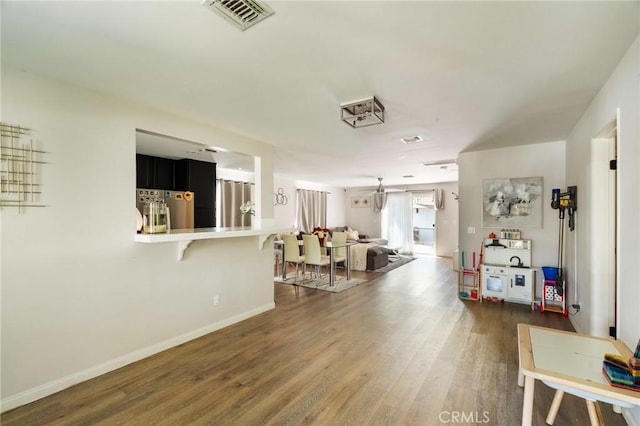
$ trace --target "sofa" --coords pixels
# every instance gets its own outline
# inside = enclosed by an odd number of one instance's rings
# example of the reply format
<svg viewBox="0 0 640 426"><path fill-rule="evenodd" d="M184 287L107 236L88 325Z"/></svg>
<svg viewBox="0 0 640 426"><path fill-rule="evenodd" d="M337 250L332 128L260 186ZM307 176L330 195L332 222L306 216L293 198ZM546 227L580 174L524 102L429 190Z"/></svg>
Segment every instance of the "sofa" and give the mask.
<svg viewBox="0 0 640 426"><path fill-rule="evenodd" d="M375 238L362 234L348 226L340 226L328 229L331 236L335 232L347 232L347 242L370 243L375 243L379 245L387 245L388 240L381 238Z"/></svg>

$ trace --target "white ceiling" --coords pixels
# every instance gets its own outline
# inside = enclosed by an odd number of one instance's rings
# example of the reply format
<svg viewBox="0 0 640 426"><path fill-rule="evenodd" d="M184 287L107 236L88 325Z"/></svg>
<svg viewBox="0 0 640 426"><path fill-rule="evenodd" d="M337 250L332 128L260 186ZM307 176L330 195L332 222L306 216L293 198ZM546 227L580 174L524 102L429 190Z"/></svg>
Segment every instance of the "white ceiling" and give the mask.
<svg viewBox="0 0 640 426"><path fill-rule="evenodd" d="M221 148L167 136L138 129L136 133L136 153L156 156L173 159L182 159L187 158L195 160L216 163L217 168L221 168L233 170L239 170L253 173L254 169L254 160L252 156L235 152L230 152Z"/></svg>
<svg viewBox="0 0 640 426"><path fill-rule="evenodd" d="M456 168L423 167L423 162L456 158L460 151L564 140L639 32L639 2L583 2L269 1L276 14L243 32L196 1L65 2L2 1L2 62L28 72L39 73L219 126L275 145L275 171L302 180L346 187L375 186L379 175L389 185L458 180ZM355 130L340 121L339 104L376 95L386 107L386 123ZM399 138L422 135L424 142L405 146Z"/></svg>

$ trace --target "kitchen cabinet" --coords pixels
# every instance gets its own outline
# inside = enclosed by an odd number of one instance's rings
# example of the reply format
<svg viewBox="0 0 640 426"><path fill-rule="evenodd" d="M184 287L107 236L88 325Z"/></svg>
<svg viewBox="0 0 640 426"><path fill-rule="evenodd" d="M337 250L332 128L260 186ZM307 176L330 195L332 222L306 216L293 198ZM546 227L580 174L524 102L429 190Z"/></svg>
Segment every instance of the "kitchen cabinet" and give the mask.
<svg viewBox="0 0 640 426"><path fill-rule="evenodd" d="M505 300L518 303L532 304L533 297L535 274L535 269L525 268L519 268L509 267L507 276L508 275L506 296Z"/></svg>
<svg viewBox="0 0 640 426"><path fill-rule="evenodd" d="M136 188L159 189L174 190L174 160L140 154L136 154Z"/></svg>
<svg viewBox="0 0 640 426"><path fill-rule="evenodd" d="M215 227L216 173L216 164L212 163L188 159L175 160L174 177L175 189L182 191L190 191L194 193L194 228Z"/></svg>
<svg viewBox="0 0 640 426"><path fill-rule="evenodd" d="M154 177L153 176L153 157L140 154L136 154L136 188L146 188L150 189L153 188Z"/></svg>
<svg viewBox="0 0 640 426"><path fill-rule="evenodd" d="M174 160L163 158L158 157L154 157L154 184L153 188L167 189L174 190Z"/></svg>

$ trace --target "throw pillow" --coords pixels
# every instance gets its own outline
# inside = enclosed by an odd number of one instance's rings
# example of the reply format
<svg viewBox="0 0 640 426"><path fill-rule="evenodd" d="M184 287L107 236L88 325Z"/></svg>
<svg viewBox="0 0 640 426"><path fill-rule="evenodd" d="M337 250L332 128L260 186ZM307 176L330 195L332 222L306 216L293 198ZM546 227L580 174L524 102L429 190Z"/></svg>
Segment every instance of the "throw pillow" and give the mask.
<svg viewBox="0 0 640 426"><path fill-rule="evenodd" d="M359 232L354 230L349 230L347 231L346 232L346 239L348 240L352 240L357 241L359 238Z"/></svg>

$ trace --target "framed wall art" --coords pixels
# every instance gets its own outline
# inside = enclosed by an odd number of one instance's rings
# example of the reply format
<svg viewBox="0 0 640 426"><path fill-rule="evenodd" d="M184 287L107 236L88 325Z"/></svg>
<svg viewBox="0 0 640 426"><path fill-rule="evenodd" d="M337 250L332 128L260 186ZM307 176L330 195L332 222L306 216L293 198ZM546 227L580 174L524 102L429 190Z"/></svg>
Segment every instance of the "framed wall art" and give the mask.
<svg viewBox="0 0 640 426"><path fill-rule="evenodd" d="M366 208L370 207L371 203L371 200L369 196L359 196L357 197L351 197L351 207L354 208Z"/></svg>
<svg viewBox="0 0 640 426"><path fill-rule="evenodd" d="M543 212L542 206L543 190L543 177L529 177L527 178L514 178L483 180L482 191L482 228L541 228Z"/></svg>

